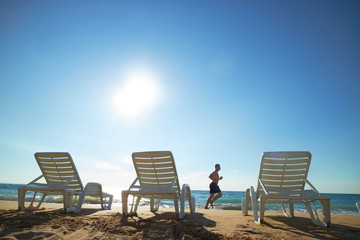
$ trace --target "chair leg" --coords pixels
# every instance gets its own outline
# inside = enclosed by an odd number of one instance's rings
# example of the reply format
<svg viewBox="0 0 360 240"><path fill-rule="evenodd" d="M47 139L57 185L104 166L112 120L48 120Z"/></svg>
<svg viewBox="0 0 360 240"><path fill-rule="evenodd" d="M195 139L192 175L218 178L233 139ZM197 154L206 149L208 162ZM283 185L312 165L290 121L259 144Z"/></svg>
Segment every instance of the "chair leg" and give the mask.
<svg viewBox="0 0 360 240"><path fill-rule="evenodd" d="M129 195L128 193L123 191L122 194L122 211L124 216L127 216L128 214L128 195Z"/></svg>
<svg viewBox="0 0 360 240"><path fill-rule="evenodd" d="M18 188L18 209L20 210L24 210L26 209L25 204L25 197L27 190L25 189Z"/></svg>
<svg viewBox="0 0 360 240"><path fill-rule="evenodd" d="M311 218L312 219L314 219L314 216L310 205L308 201L304 202L304 203Z"/></svg>
<svg viewBox="0 0 360 240"><path fill-rule="evenodd" d="M179 214L180 219L184 217L185 213L185 203L186 193L187 195L186 190L186 189L184 186L181 191L180 200L180 216Z"/></svg>
<svg viewBox="0 0 360 240"><path fill-rule="evenodd" d="M153 212L153 213L158 211L159 209L161 199L157 198L158 199L152 198L150 198L150 211Z"/></svg>
<svg viewBox="0 0 360 240"><path fill-rule="evenodd" d="M283 202L282 204L281 202L281 205L284 215L290 218L294 217L294 212L293 203L287 203ZM287 211L286 204L288 204L288 209Z"/></svg>
<svg viewBox="0 0 360 240"><path fill-rule="evenodd" d="M48 195L43 193L43 195L40 200L38 204L35 208L35 209L39 209L40 207L40 206L46 197Z"/></svg>
<svg viewBox="0 0 360 240"><path fill-rule="evenodd" d="M65 190L63 195L64 197L64 205L66 214L68 212L74 212L76 211L76 207L74 207L74 195L73 191L69 190Z"/></svg>
<svg viewBox="0 0 360 240"><path fill-rule="evenodd" d="M259 208L260 214L260 219L259 217L258 221L255 222L259 223L263 223L264 221L265 205L265 200L261 198L260 197L260 202L259 206L260 204L260 210Z"/></svg>
<svg viewBox="0 0 360 240"><path fill-rule="evenodd" d="M83 192L78 198L78 202L75 209L74 210L75 213L79 213L81 211L82 205L84 201L85 196L85 192Z"/></svg>
<svg viewBox="0 0 360 240"><path fill-rule="evenodd" d="M331 223L331 219L330 206L330 199L323 199L321 200L320 201L320 202L322 206L323 217L323 221L327 228L328 227L329 227Z"/></svg>
<svg viewBox="0 0 360 240"><path fill-rule="evenodd" d="M249 206L251 198L250 195L250 188L248 188L247 190L246 188L245 196L244 200L243 198L241 202L242 206L242 211L243 215L248 215Z"/></svg>
<svg viewBox="0 0 360 240"><path fill-rule="evenodd" d="M109 194L105 195L102 196L104 196L104 200L103 205L104 203L103 209L107 210L111 210L111 208L113 200L113 195Z"/></svg>
<svg viewBox="0 0 360 240"><path fill-rule="evenodd" d="M252 202L252 206L254 222L259 223L260 223L260 220L258 214L258 200L257 202L256 194L253 187L251 187L250 190L250 195Z"/></svg>
<svg viewBox="0 0 360 240"><path fill-rule="evenodd" d="M22 188L18 188L18 209L21 210L36 210L40 208L40 206L46 197L48 195L44 193L43 194L40 200L37 204L35 207L34 204L37 194L37 192L34 192L33 197L31 201L31 202L27 208L25 205L26 192L29 190Z"/></svg>
<svg viewBox="0 0 360 240"><path fill-rule="evenodd" d="M154 204L155 204L154 210L157 211L159 210L161 199L157 198L159 199L156 199Z"/></svg>
<svg viewBox="0 0 360 240"><path fill-rule="evenodd" d="M312 203L315 210L315 206L314 202L307 201L307 202L303 203L305 204L309 214L313 223L314 224L323 227L327 227L330 223L330 214L329 212L323 213L325 218L325 214L329 217L327 222L327 218L326 221L326 222L321 221L316 212L316 218L311 208L310 203Z"/></svg>
<svg viewBox="0 0 360 240"><path fill-rule="evenodd" d="M294 204L293 203L289 203L289 209L290 217L293 218L294 216Z"/></svg>
<svg viewBox="0 0 360 240"><path fill-rule="evenodd" d="M154 198L150 198L150 210L151 212L155 212L155 209Z"/></svg>
<svg viewBox="0 0 360 240"><path fill-rule="evenodd" d="M100 197L101 209L104 210L104 197L102 191L100 194Z"/></svg>
<svg viewBox="0 0 360 240"><path fill-rule="evenodd" d="M190 211L191 213L195 213L195 207L196 209L195 202L195 197L190 197L189 199L189 203Z"/></svg>
<svg viewBox="0 0 360 240"><path fill-rule="evenodd" d="M285 203L281 203L281 207L284 215L288 217L289 217L289 215L287 211Z"/></svg>
<svg viewBox="0 0 360 240"><path fill-rule="evenodd" d="M135 213L136 215L137 211L141 198L140 196L137 196L134 208L134 212L133 212L130 214Z"/></svg>
<svg viewBox="0 0 360 240"><path fill-rule="evenodd" d="M102 204L102 209L105 210L110 210L111 208L112 203L113 199L113 195L106 193L101 193L103 199Z"/></svg>
<svg viewBox="0 0 360 240"><path fill-rule="evenodd" d="M68 200L67 193L65 190L63 194L63 198L64 210L66 214L67 212L68 204Z"/></svg>
<svg viewBox="0 0 360 240"><path fill-rule="evenodd" d="M180 198L180 212L179 217L180 219L184 217L185 213L185 199L182 195Z"/></svg>
<svg viewBox="0 0 360 240"><path fill-rule="evenodd" d="M179 219L180 219L184 216L180 216L179 212L179 208L178 201L179 201L177 196L175 193L173 197L174 201L174 205L176 214Z"/></svg>
<svg viewBox="0 0 360 240"><path fill-rule="evenodd" d="M37 192L34 192L34 194L32 200L30 204L30 208L34 208L33 205L36 198Z"/></svg>
<svg viewBox="0 0 360 240"><path fill-rule="evenodd" d="M191 193L190 186L186 184L183 184L182 186L180 198L180 214L184 216L185 214L185 204L186 200L188 201L190 212L193 213L195 212L195 198L191 196Z"/></svg>

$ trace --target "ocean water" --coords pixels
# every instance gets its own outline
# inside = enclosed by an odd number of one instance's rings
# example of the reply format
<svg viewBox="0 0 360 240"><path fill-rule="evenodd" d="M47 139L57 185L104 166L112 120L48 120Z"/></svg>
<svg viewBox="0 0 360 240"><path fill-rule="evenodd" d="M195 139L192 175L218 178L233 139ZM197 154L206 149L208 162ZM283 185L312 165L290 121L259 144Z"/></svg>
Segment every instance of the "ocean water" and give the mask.
<svg viewBox="0 0 360 240"><path fill-rule="evenodd" d="M356 202L360 202L360 194L336 194L333 193L329 194L323 194L330 197L331 214L341 214L356 215L360 214L355 204ZM223 196L214 203L214 209L233 210L241 210L241 201L245 196L245 191L223 191ZM24 186L24 184L10 184L0 183L0 201L17 201L17 188L20 186ZM209 192L200 190L192 190L192 194L196 200L196 208L203 208L209 196ZM282 212L280 204L266 204L266 211L277 212ZM294 204L295 212L306 212L305 204ZM46 198L45 202L60 202L63 200L58 196L50 196ZM166 207L168 208L173 207L173 201L163 200L161 202L161 207ZM149 204L149 200L143 199L140 204L141 206L145 206ZM114 201L114 205L121 204L121 201L115 197ZM28 191L26 199L30 201L32 194ZM316 205L320 207L320 203L317 200ZM130 198L128 202L132 202Z"/></svg>

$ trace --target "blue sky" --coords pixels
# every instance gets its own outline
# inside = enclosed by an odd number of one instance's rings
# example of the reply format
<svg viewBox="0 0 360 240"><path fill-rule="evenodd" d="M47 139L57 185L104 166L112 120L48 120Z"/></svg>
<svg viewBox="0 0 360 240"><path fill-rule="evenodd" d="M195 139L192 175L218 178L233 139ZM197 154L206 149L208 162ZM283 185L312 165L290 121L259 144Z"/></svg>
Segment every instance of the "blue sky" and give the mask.
<svg viewBox="0 0 360 240"><path fill-rule="evenodd" d="M101 182L106 190L119 194L121 190L128 188L135 176L130 153L137 151L171 150L175 157L181 184L188 183L193 189L208 190L208 176L217 162L222 165L220 187L224 190L243 190L256 183L261 153L267 151L310 151L313 155L309 179L321 193L360 193L360 123L360 22L359 1L150 1L0 1L0 145L1 157L0 182L15 183L27 183L41 174L32 154L43 151L66 151L72 154L84 183L91 181Z"/></svg>

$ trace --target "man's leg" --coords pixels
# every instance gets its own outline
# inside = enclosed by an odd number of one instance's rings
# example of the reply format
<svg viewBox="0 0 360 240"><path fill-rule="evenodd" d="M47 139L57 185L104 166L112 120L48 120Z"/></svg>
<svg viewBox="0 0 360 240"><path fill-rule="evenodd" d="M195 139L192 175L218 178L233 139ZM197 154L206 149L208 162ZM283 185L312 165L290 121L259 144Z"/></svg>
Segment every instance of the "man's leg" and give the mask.
<svg viewBox="0 0 360 240"><path fill-rule="evenodd" d="M208 209L208 204L212 202L211 200L212 200L215 194L216 193L210 193L210 195L205 206L205 209Z"/></svg>
<svg viewBox="0 0 360 240"><path fill-rule="evenodd" d="M222 197L222 192L218 192L217 194L210 203L211 205L212 207L214 202L215 201L221 197Z"/></svg>

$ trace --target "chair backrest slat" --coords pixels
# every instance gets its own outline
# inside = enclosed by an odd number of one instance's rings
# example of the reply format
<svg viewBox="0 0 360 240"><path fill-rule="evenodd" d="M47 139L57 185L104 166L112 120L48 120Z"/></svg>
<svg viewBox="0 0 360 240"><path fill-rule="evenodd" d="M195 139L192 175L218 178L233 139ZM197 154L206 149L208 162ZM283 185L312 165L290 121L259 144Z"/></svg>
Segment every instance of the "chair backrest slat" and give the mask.
<svg viewBox="0 0 360 240"><path fill-rule="evenodd" d="M67 190L68 189L78 192L83 192L83 186L81 180L74 163L69 153L63 152L38 152L40 153L35 153L35 157L38 164L42 172L45 179L48 184L54 184L63 183L69 180L71 177L76 176L67 186Z"/></svg>
<svg viewBox="0 0 360 240"><path fill-rule="evenodd" d="M174 178L178 176L176 169L173 154L169 151L163 151L159 152L136 152L132 154L133 163L139 180L140 186L145 187L150 187L153 189L166 187L171 185ZM173 189L180 194L180 186L177 178Z"/></svg>
<svg viewBox="0 0 360 240"><path fill-rule="evenodd" d="M281 194L281 191L299 191L304 190L305 184L307 177L311 160L311 152L265 152L262 156L260 165L259 176L266 188L271 194ZM264 191L259 181L257 188L257 196L265 192Z"/></svg>

